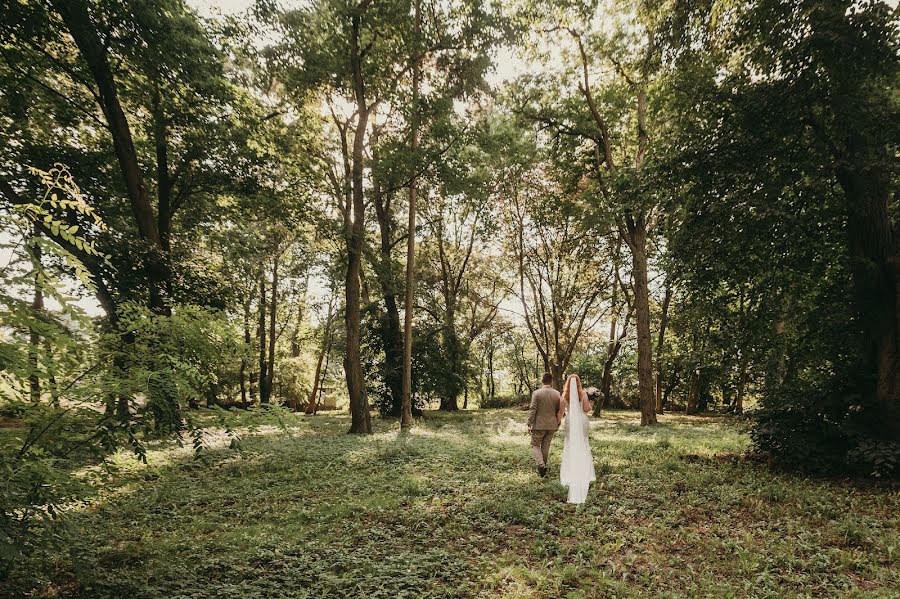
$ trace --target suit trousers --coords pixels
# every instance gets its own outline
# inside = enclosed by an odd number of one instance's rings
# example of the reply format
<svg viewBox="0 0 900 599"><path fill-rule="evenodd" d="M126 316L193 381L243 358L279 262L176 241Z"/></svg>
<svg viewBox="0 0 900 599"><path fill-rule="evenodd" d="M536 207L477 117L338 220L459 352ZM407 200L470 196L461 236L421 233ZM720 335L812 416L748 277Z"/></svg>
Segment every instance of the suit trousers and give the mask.
<svg viewBox="0 0 900 599"><path fill-rule="evenodd" d="M550 445L557 430L532 430L531 435L531 444L532 450L535 460L537 466L546 466L548 461Z"/></svg>

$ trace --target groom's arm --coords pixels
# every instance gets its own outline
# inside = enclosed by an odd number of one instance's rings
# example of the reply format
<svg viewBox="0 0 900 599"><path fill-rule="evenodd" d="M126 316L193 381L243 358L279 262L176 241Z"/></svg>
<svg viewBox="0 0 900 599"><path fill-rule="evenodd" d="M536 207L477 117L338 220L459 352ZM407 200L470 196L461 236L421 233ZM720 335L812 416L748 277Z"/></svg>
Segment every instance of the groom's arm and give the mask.
<svg viewBox="0 0 900 599"><path fill-rule="evenodd" d="M537 399L535 394L533 393L531 397L531 401L529 410L528 425L528 429L531 430L535 424L537 413Z"/></svg>

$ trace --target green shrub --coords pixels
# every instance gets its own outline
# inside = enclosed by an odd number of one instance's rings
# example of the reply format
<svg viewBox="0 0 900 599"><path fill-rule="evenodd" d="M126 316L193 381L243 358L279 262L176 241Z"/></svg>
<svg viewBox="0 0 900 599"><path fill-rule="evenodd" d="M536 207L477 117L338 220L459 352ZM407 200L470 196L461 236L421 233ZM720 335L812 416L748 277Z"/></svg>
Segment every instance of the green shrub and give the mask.
<svg viewBox="0 0 900 599"><path fill-rule="evenodd" d="M847 472L868 476L893 477L900 474L900 443L885 436L874 391L862 395L858 390L867 388L865 381L852 380L849 375L838 385L838 377L826 378L821 382L781 386L778 395L765 397L761 409L756 412L751 436L757 449L769 456L775 463L810 474L829 474Z"/></svg>

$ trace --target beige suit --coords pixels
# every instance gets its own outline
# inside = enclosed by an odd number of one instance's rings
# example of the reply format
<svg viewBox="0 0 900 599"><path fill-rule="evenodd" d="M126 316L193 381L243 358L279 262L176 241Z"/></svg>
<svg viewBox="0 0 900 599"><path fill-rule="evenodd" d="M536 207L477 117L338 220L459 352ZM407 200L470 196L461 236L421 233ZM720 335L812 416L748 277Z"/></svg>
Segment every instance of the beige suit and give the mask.
<svg viewBox="0 0 900 599"><path fill-rule="evenodd" d="M559 422L557 418L561 400L560 393L547 384L533 392L531 400L528 422L528 426L531 431L531 445L537 466L545 467L549 456L549 451L552 439L559 427Z"/></svg>

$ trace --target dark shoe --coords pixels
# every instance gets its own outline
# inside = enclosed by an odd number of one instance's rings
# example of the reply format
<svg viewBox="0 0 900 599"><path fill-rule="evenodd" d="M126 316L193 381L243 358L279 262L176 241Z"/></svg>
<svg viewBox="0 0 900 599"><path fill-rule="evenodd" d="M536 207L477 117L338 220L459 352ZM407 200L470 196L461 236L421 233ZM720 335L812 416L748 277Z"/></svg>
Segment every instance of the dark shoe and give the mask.
<svg viewBox="0 0 900 599"><path fill-rule="evenodd" d="M545 466L542 466L538 467L538 472L540 477L545 478L547 475L547 467Z"/></svg>

